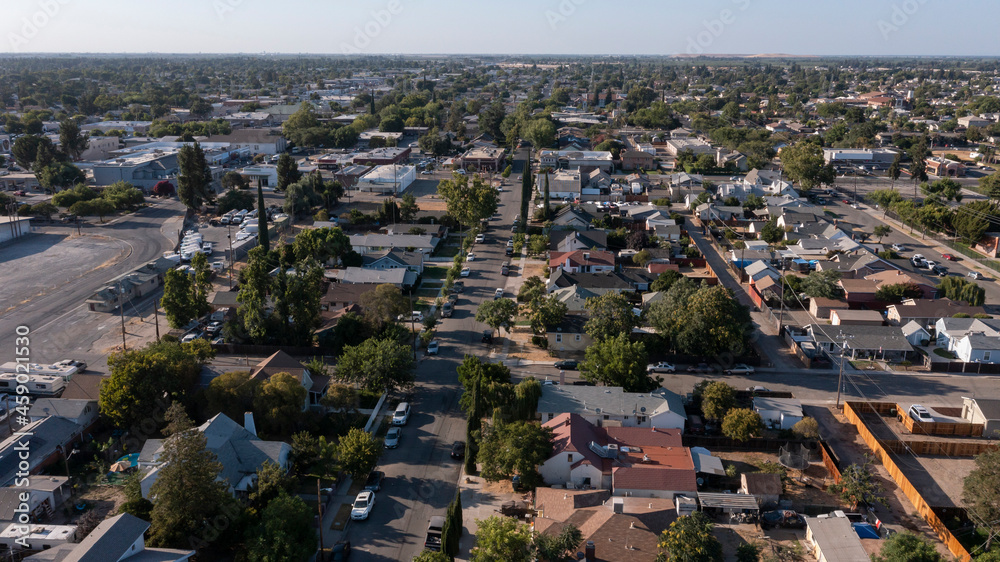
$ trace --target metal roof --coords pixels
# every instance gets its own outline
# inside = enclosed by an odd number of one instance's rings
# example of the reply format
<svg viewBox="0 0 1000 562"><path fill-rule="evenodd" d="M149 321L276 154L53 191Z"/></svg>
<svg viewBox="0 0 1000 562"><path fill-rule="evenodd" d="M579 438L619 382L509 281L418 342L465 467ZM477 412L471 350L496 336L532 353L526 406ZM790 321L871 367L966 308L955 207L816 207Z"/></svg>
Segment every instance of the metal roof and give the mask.
<svg viewBox="0 0 1000 562"><path fill-rule="evenodd" d="M703 508L709 507L716 508L720 508L728 511L743 510L759 510L758 499L754 495L742 494L708 493L698 492L698 498L700 503Z"/></svg>

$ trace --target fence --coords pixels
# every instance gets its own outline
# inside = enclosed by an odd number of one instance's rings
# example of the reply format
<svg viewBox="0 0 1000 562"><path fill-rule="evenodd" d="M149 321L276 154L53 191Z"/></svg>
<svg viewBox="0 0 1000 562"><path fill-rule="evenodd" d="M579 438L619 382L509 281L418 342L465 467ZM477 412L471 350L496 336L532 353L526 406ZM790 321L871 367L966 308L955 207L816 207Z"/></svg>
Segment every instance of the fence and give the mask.
<svg viewBox="0 0 1000 562"><path fill-rule="evenodd" d="M936 361L931 360L928 365L932 371L939 372L973 374L1000 374L1000 364L978 363L969 363L958 361Z"/></svg>
<svg viewBox="0 0 1000 562"><path fill-rule="evenodd" d="M956 558L963 562L971 562L971 556L954 535L947 528L944 523L897 466L891 454L883 446L884 441L875 438L861 418L855 408L869 412L873 410L863 403L845 402L844 407L844 413L849 422L854 424L863 440L879 459L892 478L921 515L935 531L939 538ZM878 407L895 408L895 404L880 403Z"/></svg>
<svg viewBox="0 0 1000 562"><path fill-rule="evenodd" d="M840 482L841 477L841 473L839 465L839 461L830 447L825 441L820 441L820 447L823 463L835 484Z"/></svg>
<svg viewBox="0 0 1000 562"><path fill-rule="evenodd" d="M923 422L915 420L910 416L901 414L897 416L905 428L913 434L965 436L977 437L982 436L984 428L983 424L965 423L953 423ZM896 412L905 412L905 409L898 407Z"/></svg>

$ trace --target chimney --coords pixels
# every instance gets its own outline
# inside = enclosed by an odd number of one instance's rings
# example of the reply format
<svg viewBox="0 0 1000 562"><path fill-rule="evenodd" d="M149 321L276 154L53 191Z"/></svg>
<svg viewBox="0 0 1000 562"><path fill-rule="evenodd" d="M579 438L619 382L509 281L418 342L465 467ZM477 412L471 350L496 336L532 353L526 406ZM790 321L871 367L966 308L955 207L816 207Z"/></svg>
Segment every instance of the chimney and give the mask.
<svg viewBox="0 0 1000 562"><path fill-rule="evenodd" d="M253 413L248 411L244 415L244 428L248 431L256 437L257 437Z"/></svg>

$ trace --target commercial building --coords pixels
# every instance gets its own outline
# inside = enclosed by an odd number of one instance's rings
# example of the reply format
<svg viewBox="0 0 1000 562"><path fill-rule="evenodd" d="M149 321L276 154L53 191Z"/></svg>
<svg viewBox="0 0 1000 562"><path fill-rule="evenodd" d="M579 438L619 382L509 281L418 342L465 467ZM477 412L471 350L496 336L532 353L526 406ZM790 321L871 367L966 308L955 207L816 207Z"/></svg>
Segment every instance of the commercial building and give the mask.
<svg viewBox="0 0 1000 562"><path fill-rule="evenodd" d="M614 166L612 154L608 151L572 151L540 150L539 157L542 167L549 167L555 169L576 169L587 168L592 169L597 168L610 173Z"/></svg>
<svg viewBox="0 0 1000 562"><path fill-rule="evenodd" d="M359 178L355 187L361 191L388 194L400 194L411 185L416 178L416 168L412 166L384 165L378 165Z"/></svg>
<svg viewBox="0 0 1000 562"><path fill-rule="evenodd" d="M462 168L470 170L500 172L503 168L505 151L503 148L489 147L474 147L461 156L460 160Z"/></svg>
<svg viewBox="0 0 1000 562"><path fill-rule="evenodd" d="M887 169L895 159L898 153L897 150L885 148L867 149L852 149L828 148L823 150L824 160L827 164L831 163L835 166L871 166L877 169Z"/></svg>
<svg viewBox="0 0 1000 562"><path fill-rule="evenodd" d="M665 149L669 155L676 157L683 152L691 152L696 155L707 154L715 154L715 149L707 142L701 139L694 137L676 138L665 141Z"/></svg>
<svg viewBox="0 0 1000 562"><path fill-rule="evenodd" d="M368 152L362 153L352 158L353 164L362 164L372 166L397 165L407 161L411 153L410 147L385 147L372 150Z"/></svg>

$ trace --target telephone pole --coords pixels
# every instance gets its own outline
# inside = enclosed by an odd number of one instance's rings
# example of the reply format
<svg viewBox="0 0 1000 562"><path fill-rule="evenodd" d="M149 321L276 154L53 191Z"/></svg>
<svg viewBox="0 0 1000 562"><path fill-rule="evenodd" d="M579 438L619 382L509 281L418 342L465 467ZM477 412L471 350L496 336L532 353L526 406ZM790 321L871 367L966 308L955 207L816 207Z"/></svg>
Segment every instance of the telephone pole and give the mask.
<svg viewBox="0 0 1000 562"><path fill-rule="evenodd" d="M124 316L124 298L121 280L120 279L118 283L119 303L120 313L122 333L123 351L127 351L126 340L126 334Z"/></svg>

